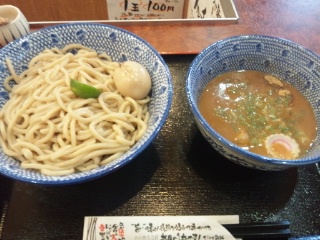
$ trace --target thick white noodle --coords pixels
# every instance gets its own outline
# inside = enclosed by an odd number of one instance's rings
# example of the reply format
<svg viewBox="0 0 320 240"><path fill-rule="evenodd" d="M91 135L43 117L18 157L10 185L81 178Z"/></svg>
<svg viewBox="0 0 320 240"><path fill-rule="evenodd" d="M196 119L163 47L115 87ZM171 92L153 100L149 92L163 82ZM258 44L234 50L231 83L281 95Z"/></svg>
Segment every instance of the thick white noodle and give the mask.
<svg viewBox="0 0 320 240"><path fill-rule="evenodd" d="M107 54L99 54L94 50L78 45L67 45L64 49L46 49L30 61L28 69L19 75L15 73L13 65L7 58L7 65L11 75L5 80L4 85L10 93L10 99L0 111L0 143L4 153L20 161L23 168L39 170L42 174L55 176L71 174L75 172L87 171L109 163L119 157L131 148L142 136L146 130L149 117L148 108L149 96L145 99L137 101L131 98L121 96L115 86L111 73L119 66L118 62L113 62ZM83 99L76 97L70 88L70 79L75 79L104 91L97 99ZM74 49L78 50L76 54L69 53Z"/></svg>

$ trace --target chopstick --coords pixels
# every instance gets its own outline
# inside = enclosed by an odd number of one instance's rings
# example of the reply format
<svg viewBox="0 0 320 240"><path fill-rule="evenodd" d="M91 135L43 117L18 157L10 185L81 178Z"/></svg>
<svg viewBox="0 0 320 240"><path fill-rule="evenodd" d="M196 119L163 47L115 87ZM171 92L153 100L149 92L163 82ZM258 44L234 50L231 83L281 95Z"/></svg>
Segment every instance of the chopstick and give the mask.
<svg viewBox="0 0 320 240"><path fill-rule="evenodd" d="M287 239L291 236L290 227L290 222L286 220L282 220L284 221L274 222L249 223L235 224L223 224L223 225L235 238L250 239Z"/></svg>

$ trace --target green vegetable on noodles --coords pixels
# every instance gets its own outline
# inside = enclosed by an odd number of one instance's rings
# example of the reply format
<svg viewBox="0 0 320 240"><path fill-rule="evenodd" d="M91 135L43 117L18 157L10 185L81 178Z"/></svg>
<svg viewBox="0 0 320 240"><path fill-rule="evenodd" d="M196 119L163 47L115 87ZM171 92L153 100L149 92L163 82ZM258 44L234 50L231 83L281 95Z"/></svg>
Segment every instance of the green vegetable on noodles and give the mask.
<svg viewBox="0 0 320 240"><path fill-rule="evenodd" d="M70 84L71 89L73 93L77 96L81 98L98 98L102 91L92 86L85 84L73 79L71 79Z"/></svg>

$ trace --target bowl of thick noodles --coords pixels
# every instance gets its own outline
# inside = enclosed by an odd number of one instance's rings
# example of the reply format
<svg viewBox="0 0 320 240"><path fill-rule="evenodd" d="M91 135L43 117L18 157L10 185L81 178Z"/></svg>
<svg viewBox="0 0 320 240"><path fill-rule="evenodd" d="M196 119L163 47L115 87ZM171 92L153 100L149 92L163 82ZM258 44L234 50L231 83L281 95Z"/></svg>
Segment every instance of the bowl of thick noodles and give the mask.
<svg viewBox="0 0 320 240"><path fill-rule="evenodd" d="M39 30L8 44L0 50L0 173L11 178L27 182L52 185L78 183L97 178L112 172L127 164L135 158L151 143L163 126L169 112L173 91L170 72L160 54L147 42L134 34L120 28L102 24L74 23L53 26ZM122 81L122 88L126 88L128 94L121 91L115 80L115 76ZM141 96L129 95L144 88ZM141 75L148 76L146 83L141 81ZM135 81L140 82L138 86L132 85ZM124 69L128 61L131 67Z"/></svg>
<svg viewBox="0 0 320 240"><path fill-rule="evenodd" d="M242 35L224 39L210 45L195 57L188 71L186 82L186 92L189 104L199 129L203 136L222 157L242 166L254 169L274 171L316 163L320 161L320 130L319 126L320 118L320 98L319 94L320 84L320 57L311 51L289 40L269 36L253 35Z"/></svg>

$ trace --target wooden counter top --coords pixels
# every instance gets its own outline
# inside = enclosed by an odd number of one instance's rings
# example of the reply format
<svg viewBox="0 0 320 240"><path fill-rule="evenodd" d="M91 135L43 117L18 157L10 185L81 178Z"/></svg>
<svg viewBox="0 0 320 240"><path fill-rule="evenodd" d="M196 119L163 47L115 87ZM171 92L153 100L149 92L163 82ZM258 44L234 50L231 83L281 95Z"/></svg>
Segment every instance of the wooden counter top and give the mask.
<svg viewBox="0 0 320 240"><path fill-rule="evenodd" d="M248 34L260 34L284 38L296 42L320 55L320 1L316 0L233 0L239 16L238 22L234 23L216 23L182 22L132 23L109 23L107 24L118 26L130 31L138 35L147 41L152 45L162 54L196 54L209 45L221 39L237 35ZM36 29L43 26L34 26Z"/></svg>
<svg viewBox="0 0 320 240"><path fill-rule="evenodd" d="M320 55L320 1L306 0L234 0L235 5L239 15L239 19L237 23L208 24L194 23L189 24L185 23L169 25L169 24L153 26L152 25L142 26L128 25L123 27L128 30L137 34L149 42L162 54L192 54L197 53L209 45L224 38L244 34L258 34L267 35L284 38L295 42L302 45Z"/></svg>

